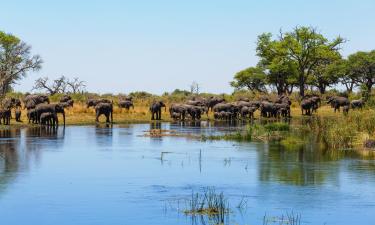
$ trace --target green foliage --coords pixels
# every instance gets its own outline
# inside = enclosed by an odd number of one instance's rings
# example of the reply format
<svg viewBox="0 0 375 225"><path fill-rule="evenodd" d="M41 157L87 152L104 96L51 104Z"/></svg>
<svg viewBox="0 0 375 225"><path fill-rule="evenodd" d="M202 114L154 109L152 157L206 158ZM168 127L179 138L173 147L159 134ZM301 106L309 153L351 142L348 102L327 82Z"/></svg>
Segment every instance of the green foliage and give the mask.
<svg viewBox="0 0 375 225"><path fill-rule="evenodd" d="M371 89L373 86L375 82L375 50L368 52L358 52L348 56L348 70L349 70L351 74L353 74L357 82L361 83L363 85L367 88L367 93L371 93Z"/></svg>
<svg viewBox="0 0 375 225"><path fill-rule="evenodd" d="M28 71L40 70L42 62L41 58L37 55L32 56L30 52L31 52L31 47L27 45L14 35L10 34L0 31L0 95L4 96L8 92L12 90L11 86L17 81L26 76Z"/></svg>
<svg viewBox="0 0 375 225"><path fill-rule="evenodd" d="M234 81L230 82L231 86L237 89L247 88L253 92L257 91L262 92L266 91L265 84L266 76L262 68L256 67L250 67L237 73L234 77Z"/></svg>
<svg viewBox="0 0 375 225"><path fill-rule="evenodd" d="M279 79L273 79L272 84L279 86L278 91L285 91L285 85L294 85L297 80L300 91L300 95L304 97L305 86L309 79L312 81L318 82L319 78L310 77L321 75L318 71L320 66L337 59L341 57L338 51L340 46L344 41L341 37L337 37L332 41L330 41L321 34L317 32L315 28L309 27L297 27L291 32L281 33L278 39L272 40L272 35L268 33L263 34L258 37L257 54L261 59L259 63L261 65L268 69L273 76L280 77ZM287 80L288 73L291 79Z"/></svg>
<svg viewBox="0 0 375 225"><path fill-rule="evenodd" d="M265 125L264 127L267 132L282 131L289 131L289 124L285 123L276 122L274 123L270 123Z"/></svg>

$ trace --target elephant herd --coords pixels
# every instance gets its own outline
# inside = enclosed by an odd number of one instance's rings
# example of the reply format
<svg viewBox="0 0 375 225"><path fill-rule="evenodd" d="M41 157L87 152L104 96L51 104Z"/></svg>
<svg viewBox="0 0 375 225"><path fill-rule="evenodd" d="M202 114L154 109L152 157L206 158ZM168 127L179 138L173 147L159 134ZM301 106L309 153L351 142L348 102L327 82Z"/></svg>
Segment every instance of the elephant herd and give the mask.
<svg viewBox="0 0 375 225"><path fill-rule="evenodd" d="M169 108L171 118L175 120L184 120L188 117L193 120L200 119L202 114L208 114L209 111L213 111L215 120L235 120L240 119L245 120L254 118L254 114L258 109L263 117L290 117L290 108L291 102L287 96L281 96L274 102L267 99L259 100L250 100L245 98L234 102L226 102L223 98L213 97L207 99L191 100L181 104L172 104Z"/></svg>
<svg viewBox="0 0 375 225"><path fill-rule="evenodd" d="M169 106L169 114L172 119L183 121L187 119L194 120L200 120L203 115L213 111L214 120L223 120L230 121L240 119L242 120L253 119L256 111L259 111L261 117L272 118L291 118L291 101L288 96L282 95L272 102L268 97L263 97L259 100L250 100L245 98L232 102L228 102L223 98L219 97L199 98L195 98L182 103L174 103ZM12 109L15 109L15 121L21 121L21 114L22 102L27 112L27 116L29 123L51 126L59 126L58 114L62 114L64 127L65 125L65 109L69 107L73 107L74 101L70 96L66 95L60 98L59 103L51 103L47 95L37 94L27 94L22 101L16 98L6 98L1 102L0 115L0 124L9 125L12 117ZM86 102L86 108L94 107L95 111L95 121L99 123L99 117L104 114L107 123L113 123L113 101L106 99L88 99ZM365 103L363 99L349 101L348 97L334 96L332 97L327 97L327 103L337 112L342 106L344 114L348 113L349 109L361 109ZM301 109L302 115L312 115L321 105L321 98L318 96L305 96L301 101ZM151 115L151 120L161 120L162 109L167 112L167 105L162 101L153 101L149 108ZM132 97L118 100L118 107L127 109L134 108Z"/></svg>

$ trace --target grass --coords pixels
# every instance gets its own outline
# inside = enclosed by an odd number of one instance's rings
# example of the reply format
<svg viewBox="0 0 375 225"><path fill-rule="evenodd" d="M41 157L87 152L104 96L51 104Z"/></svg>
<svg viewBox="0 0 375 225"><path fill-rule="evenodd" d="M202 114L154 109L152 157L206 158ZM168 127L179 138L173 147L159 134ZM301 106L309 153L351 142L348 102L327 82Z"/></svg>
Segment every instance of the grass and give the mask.
<svg viewBox="0 0 375 225"><path fill-rule="evenodd" d="M188 209L184 209L184 213L193 217L198 216L207 216L211 220L215 221L215 224L224 224L226 220L227 216L230 212L229 204L223 193L217 193L214 188L205 188L202 193L196 193L192 192L190 200L188 202Z"/></svg>

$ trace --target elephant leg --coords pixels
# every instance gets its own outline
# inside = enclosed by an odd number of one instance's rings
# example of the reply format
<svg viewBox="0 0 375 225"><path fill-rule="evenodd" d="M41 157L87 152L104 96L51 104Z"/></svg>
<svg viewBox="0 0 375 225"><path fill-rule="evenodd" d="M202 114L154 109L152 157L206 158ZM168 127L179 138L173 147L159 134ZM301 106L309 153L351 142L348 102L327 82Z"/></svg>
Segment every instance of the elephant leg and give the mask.
<svg viewBox="0 0 375 225"><path fill-rule="evenodd" d="M110 123L110 114L108 113L106 113L106 122L109 123Z"/></svg>

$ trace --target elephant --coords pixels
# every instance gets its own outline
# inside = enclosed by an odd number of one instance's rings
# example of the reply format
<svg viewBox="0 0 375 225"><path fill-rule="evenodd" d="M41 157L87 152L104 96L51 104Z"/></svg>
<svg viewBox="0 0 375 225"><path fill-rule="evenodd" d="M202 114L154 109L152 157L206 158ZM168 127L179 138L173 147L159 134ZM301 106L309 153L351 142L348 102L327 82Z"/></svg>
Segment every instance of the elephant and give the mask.
<svg viewBox="0 0 375 225"><path fill-rule="evenodd" d="M364 101L363 99L360 99L356 100L352 100L350 104L352 108L353 109L358 109L356 108L361 109L362 109L364 105Z"/></svg>
<svg viewBox="0 0 375 225"><path fill-rule="evenodd" d="M284 95L280 95L282 96L278 96L278 98L275 102L275 103L284 104L288 104L289 106L291 105L291 101L288 96Z"/></svg>
<svg viewBox="0 0 375 225"><path fill-rule="evenodd" d="M99 118L101 115L105 115L107 124L108 123L113 123L113 103L104 103L102 102L95 105L96 121L97 122L99 122Z"/></svg>
<svg viewBox="0 0 375 225"><path fill-rule="evenodd" d="M314 109L315 103L311 98L306 98L301 101L301 109L302 115L311 115L312 111L313 107Z"/></svg>
<svg viewBox="0 0 375 225"><path fill-rule="evenodd" d="M56 118L55 120L56 124L57 127L59 124L57 116L58 113L61 113L63 116L63 124L65 127L65 112L64 107L60 104L40 104L36 106L35 111L37 121L40 125L41 121L41 117L42 113L46 113L48 112L54 114Z"/></svg>
<svg viewBox="0 0 375 225"><path fill-rule="evenodd" d="M48 103L49 105L50 101L47 95L31 94L30 94L26 96L23 101L24 103L25 108L29 110L30 109L35 108L38 104L47 103Z"/></svg>
<svg viewBox="0 0 375 225"><path fill-rule="evenodd" d="M188 105L180 104L172 104L169 108L170 116L174 119L173 114L180 114L179 119L184 120L185 120L185 118L187 113L187 109Z"/></svg>
<svg viewBox="0 0 375 225"><path fill-rule="evenodd" d="M118 102L118 106L121 108L126 108L124 109L129 110L131 106L134 110L134 105L132 101L130 100L121 100Z"/></svg>
<svg viewBox="0 0 375 225"><path fill-rule="evenodd" d="M161 108L164 107L166 112L166 105L161 101L154 101L151 105L150 107L150 111L152 115L151 118L151 120L155 120L156 117L156 120L161 120Z"/></svg>
<svg viewBox="0 0 375 225"><path fill-rule="evenodd" d="M15 118L17 122L22 122L21 119L21 111L18 107L15 112Z"/></svg>
<svg viewBox="0 0 375 225"><path fill-rule="evenodd" d="M336 110L340 111L340 107L343 106L350 105L350 101L345 97L338 96L334 97L330 97L327 102L327 104L331 104L331 107L334 108L334 112L336 112Z"/></svg>
<svg viewBox="0 0 375 225"><path fill-rule="evenodd" d="M187 108L187 112L190 116L192 120L196 120L196 119L200 120L201 118L202 113L206 112L205 111L204 107L199 106L187 105L186 108Z"/></svg>
<svg viewBox="0 0 375 225"><path fill-rule="evenodd" d="M234 103L218 103L213 107L213 111L216 112L227 112L226 115L222 115L227 119L236 119L239 112L240 107L239 107Z"/></svg>
<svg viewBox="0 0 375 225"><path fill-rule="evenodd" d="M67 95L63 95L65 96L61 97L59 103L63 103L65 105L65 109L67 107L73 107L74 103L74 100L70 97L72 96Z"/></svg>
<svg viewBox="0 0 375 225"><path fill-rule="evenodd" d="M206 105L208 108L208 112L209 110L213 111L213 107L218 104L221 103L225 102L225 99L224 98L211 96L208 100L207 98Z"/></svg>
<svg viewBox="0 0 375 225"><path fill-rule="evenodd" d="M242 119L246 119L247 117L247 116L251 119L255 118L254 117L254 112L258 109L255 107L251 107L253 106L247 107L249 106L245 106L241 108L240 112Z"/></svg>
<svg viewBox="0 0 375 225"><path fill-rule="evenodd" d="M87 108L94 107L98 104L101 103L105 103L112 104L112 101L107 99L88 99L86 102Z"/></svg>
<svg viewBox="0 0 375 225"><path fill-rule="evenodd" d="M181 114L176 112L172 112L171 117L172 119L176 120L180 120L181 118Z"/></svg>
<svg viewBox="0 0 375 225"><path fill-rule="evenodd" d="M284 103L276 103L274 104L276 111L277 116L280 116L286 118L284 117L288 117L292 116L290 114L290 106L288 102L284 101Z"/></svg>
<svg viewBox="0 0 375 225"><path fill-rule="evenodd" d="M3 107L6 108L16 108L21 107L21 101L18 99L11 97L12 98L7 98L3 99L2 104Z"/></svg>
<svg viewBox="0 0 375 225"><path fill-rule="evenodd" d="M11 111L11 109L9 108L3 108L5 109L0 109L0 123L1 125L1 120L2 120L4 125L10 125Z"/></svg>
<svg viewBox="0 0 375 225"><path fill-rule="evenodd" d="M263 117L276 117L277 113L277 109L275 105L275 103L267 101L262 101L261 104L260 109L262 118Z"/></svg>
<svg viewBox="0 0 375 225"><path fill-rule="evenodd" d="M56 113L47 112L40 114L40 124L43 125L51 126L55 127L57 123L57 117Z"/></svg>
<svg viewBox="0 0 375 225"><path fill-rule="evenodd" d="M31 123L29 122L35 123L37 122L36 111L35 109L31 109L27 111L27 115L29 123Z"/></svg>

